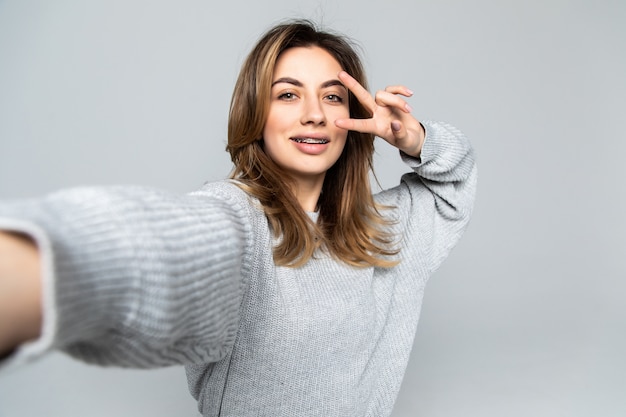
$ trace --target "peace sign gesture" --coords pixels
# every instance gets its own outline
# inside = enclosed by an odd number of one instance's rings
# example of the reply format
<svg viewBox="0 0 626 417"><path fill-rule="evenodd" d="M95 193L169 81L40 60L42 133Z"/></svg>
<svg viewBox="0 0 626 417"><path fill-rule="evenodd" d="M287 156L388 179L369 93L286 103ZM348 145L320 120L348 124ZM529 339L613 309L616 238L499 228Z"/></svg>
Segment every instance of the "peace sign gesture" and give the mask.
<svg viewBox="0 0 626 417"><path fill-rule="evenodd" d="M374 134L411 156L419 157L425 136L425 132L420 122L410 114L412 109L401 96L409 97L413 95L412 91L403 86L390 86L383 90L379 90L374 97L350 75L343 70L337 75L343 83L370 113L372 117L365 119L337 119L335 123L337 127L360 132Z"/></svg>

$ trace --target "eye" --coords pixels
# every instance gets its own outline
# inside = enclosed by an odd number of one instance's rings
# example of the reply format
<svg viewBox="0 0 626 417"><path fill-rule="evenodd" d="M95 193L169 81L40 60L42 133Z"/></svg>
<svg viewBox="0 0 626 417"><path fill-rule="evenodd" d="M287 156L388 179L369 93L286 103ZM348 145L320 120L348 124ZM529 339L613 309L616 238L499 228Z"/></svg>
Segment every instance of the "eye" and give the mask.
<svg viewBox="0 0 626 417"><path fill-rule="evenodd" d="M331 94L326 96L326 99L331 102L339 103L343 103L344 99L340 96L335 94Z"/></svg>
<svg viewBox="0 0 626 417"><path fill-rule="evenodd" d="M287 101L291 101L296 99L296 95L294 93L290 92L284 92L278 96L278 99Z"/></svg>

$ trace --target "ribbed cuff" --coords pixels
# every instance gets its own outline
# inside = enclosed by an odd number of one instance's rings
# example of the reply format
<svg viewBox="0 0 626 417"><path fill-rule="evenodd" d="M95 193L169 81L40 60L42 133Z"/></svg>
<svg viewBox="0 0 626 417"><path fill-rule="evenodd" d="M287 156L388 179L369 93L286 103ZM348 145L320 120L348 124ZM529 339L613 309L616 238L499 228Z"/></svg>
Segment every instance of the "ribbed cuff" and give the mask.
<svg viewBox="0 0 626 417"><path fill-rule="evenodd" d="M37 339L23 344L4 360L0 362L0 371L5 372L22 364L37 359L52 348L57 326L57 319L55 302L53 257L50 240L47 235L40 227L33 223L4 217L0 217L0 230L26 234L34 240L38 248L40 257L42 294L41 304L42 308L42 326L40 335Z"/></svg>

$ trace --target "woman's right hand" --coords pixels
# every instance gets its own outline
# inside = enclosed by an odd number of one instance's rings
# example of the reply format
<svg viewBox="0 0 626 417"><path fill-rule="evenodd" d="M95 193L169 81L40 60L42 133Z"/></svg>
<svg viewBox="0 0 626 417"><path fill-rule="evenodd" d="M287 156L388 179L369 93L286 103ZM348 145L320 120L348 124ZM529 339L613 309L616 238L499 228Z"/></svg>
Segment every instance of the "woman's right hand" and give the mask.
<svg viewBox="0 0 626 417"><path fill-rule="evenodd" d="M40 335L42 319L40 254L33 240L22 234L0 231L0 358L4 357L24 342L35 339Z"/></svg>

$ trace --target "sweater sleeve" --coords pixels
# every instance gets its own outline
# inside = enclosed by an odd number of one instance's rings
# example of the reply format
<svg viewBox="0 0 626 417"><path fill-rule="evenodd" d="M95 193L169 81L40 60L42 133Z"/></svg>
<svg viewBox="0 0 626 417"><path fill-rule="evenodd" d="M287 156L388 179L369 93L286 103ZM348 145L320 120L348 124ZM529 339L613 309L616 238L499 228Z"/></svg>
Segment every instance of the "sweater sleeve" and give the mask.
<svg viewBox="0 0 626 417"><path fill-rule="evenodd" d="M423 122L426 133L425 141L419 158L413 158L401 152L401 159L414 171L403 176L400 185L378 194L378 203L395 207L395 219L403 238L401 258L418 256L431 274L436 270L459 240L469 221L475 200L477 172L473 148L465 136L457 129L446 123L430 122Z"/></svg>
<svg viewBox="0 0 626 417"><path fill-rule="evenodd" d="M90 363L141 368L216 361L224 357L234 343L243 286L242 278L250 243L249 206L244 203L245 195L237 188L224 186L183 196L177 196L150 189L136 187L82 188L58 192L38 200L0 203L0 228L28 233L37 242L42 258L43 307L44 315L42 334L38 340L22 345L3 365L9 367L35 358L52 349L60 349L77 358Z"/></svg>

